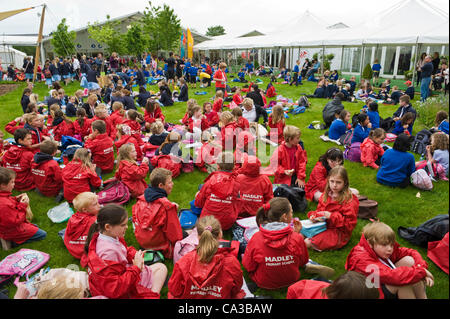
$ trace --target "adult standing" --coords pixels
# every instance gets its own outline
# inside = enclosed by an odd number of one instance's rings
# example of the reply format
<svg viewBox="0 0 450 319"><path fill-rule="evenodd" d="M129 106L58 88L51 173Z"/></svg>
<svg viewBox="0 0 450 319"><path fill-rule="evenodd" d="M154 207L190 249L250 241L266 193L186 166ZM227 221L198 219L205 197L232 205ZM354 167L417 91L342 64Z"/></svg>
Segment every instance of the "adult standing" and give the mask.
<svg viewBox="0 0 450 319"><path fill-rule="evenodd" d="M96 57L94 62L96 66L97 72L97 76L101 76L100 75L103 70L103 58L101 53L98 53L97 57Z"/></svg>
<svg viewBox="0 0 450 319"><path fill-rule="evenodd" d="M433 73L432 73L433 75L437 73L439 70L440 59L439 54L438 52L434 52L432 60L433 67L434 69L433 68Z"/></svg>
<svg viewBox="0 0 450 319"><path fill-rule="evenodd" d="M75 77L76 80L80 80L79 74L80 72L80 66L81 68L80 62L75 54L72 58L72 64L73 70Z"/></svg>
<svg viewBox="0 0 450 319"><path fill-rule="evenodd" d="M219 65L219 69L214 73L213 80L215 81L216 93L218 90L222 90L225 97L226 91L226 87L227 77L225 71L227 67L226 63L222 62Z"/></svg>
<svg viewBox="0 0 450 319"><path fill-rule="evenodd" d="M119 66L119 59L116 52L112 52L111 56L109 60L110 67L110 71L115 73L117 70Z"/></svg>
<svg viewBox="0 0 450 319"><path fill-rule="evenodd" d="M31 59L31 57L26 57L24 60L23 69L24 67L26 81L28 82L33 80L34 69L34 65Z"/></svg>
<svg viewBox="0 0 450 319"><path fill-rule="evenodd" d="M169 58L164 61L167 63L167 75L168 85L170 86L171 82L173 85L175 74L175 66L177 62L176 61L173 56L173 52L169 52Z"/></svg>
<svg viewBox="0 0 450 319"><path fill-rule="evenodd" d="M424 64L421 69L421 78L422 76L421 85L421 101L425 101L428 97L430 94L430 89L431 77L433 73L434 69L432 61L432 57L429 55L427 55L424 60Z"/></svg>
<svg viewBox="0 0 450 319"><path fill-rule="evenodd" d="M421 81L421 69L425 62L424 61L427 54L424 52L423 52L420 57L416 64L417 77L416 82L416 86L418 86Z"/></svg>
<svg viewBox="0 0 450 319"><path fill-rule="evenodd" d="M183 75L184 60L180 58L180 56L179 55L175 55L176 63L176 77L178 81Z"/></svg>

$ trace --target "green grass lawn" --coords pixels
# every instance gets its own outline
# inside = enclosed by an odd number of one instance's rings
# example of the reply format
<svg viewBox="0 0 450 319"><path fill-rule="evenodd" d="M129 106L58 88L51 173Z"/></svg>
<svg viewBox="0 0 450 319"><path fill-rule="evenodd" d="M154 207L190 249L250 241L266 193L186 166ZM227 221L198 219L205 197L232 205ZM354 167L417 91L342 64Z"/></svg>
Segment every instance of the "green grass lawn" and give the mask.
<svg viewBox="0 0 450 319"><path fill-rule="evenodd" d="M376 171L361 164L346 161L345 166L348 170L351 187L357 188L360 192L379 203L378 218L396 230L400 226L416 226L437 215L449 212L449 183L441 181L434 183L434 188L431 192L420 191L421 198L415 197L419 190L411 186L404 189L395 189L376 183ZM53 198L42 198L33 191L29 191L31 207L35 217L33 221L48 233L46 240L21 246L6 252L0 250L0 259L24 247L44 251L51 255L48 265L53 268L66 267L71 264L79 266L79 262L69 254L57 232L66 227L66 223L58 224L52 223L45 213L55 205ZM322 121L322 108L329 101L325 99L310 99L312 105L304 114L290 115L286 123L299 127L308 157L307 174L308 177L318 159L328 148L337 146L336 144L324 142L318 138L325 131L308 129L307 126L314 120ZM336 269L336 277L345 272L344 266L346 258L351 249L359 242L361 230L369 221L359 220L348 245L339 250L328 252L310 252L310 259ZM193 199L199 185L208 175L196 170L188 174L183 173L174 180L174 188L168 199L179 204L181 208L189 208L189 202ZM417 249L429 265L429 269L435 278L435 285L427 290L429 299L449 299L449 283L448 276L426 257L427 250L411 244L397 236L399 245ZM17 90L0 97L0 126L4 132L5 124L21 115L20 96L25 85L23 82ZM297 100L301 93L312 94L317 83L305 82L303 86L295 87L275 83L277 94ZM175 103L174 106L162 108L167 122L178 123L185 113L186 103ZM199 106L214 96L214 87L189 89L189 97L197 99ZM259 289L256 294L269 295L275 298L286 298L287 288L271 291ZM380 116L384 118L392 115L398 106L384 105L380 104L379 108ZM138 248L139 246L134 236L131 221L125 237L128 244ZM44 84L40 83L35 86L34 92L38 94L41 101L49 92ZM353 114L361 109L362 103L346 103L345 107ZM294 214L301 219L306 219L306 213L316 208L317 204L309 203L307 212ZM79 88L78 82L64 88L69 95ZM136 200L134 200L125 205L131 217L131 209ZM413 132L417 132L424 127L417 121ZM172 261L165 261L171 275L173 267ZM194 95L194 91L207 91L208 95ZM269 78L262 78L265 84L259 86L265 90ZM162 298L167 298L167 286L161 292ZM13 297L15 290L14 286L10 285L10 297ZM231 239L231 231L226 231L224 235L227 239ZM302 273L301 279L312 277ZM244 86L230 82L230 86ZM149 89L154 91L158 88L152 85ZM244 269L244 275L247 280L248 276ZM5 138L10 137L5 131ZM105 177L111 177L112 173Z"/></svg>

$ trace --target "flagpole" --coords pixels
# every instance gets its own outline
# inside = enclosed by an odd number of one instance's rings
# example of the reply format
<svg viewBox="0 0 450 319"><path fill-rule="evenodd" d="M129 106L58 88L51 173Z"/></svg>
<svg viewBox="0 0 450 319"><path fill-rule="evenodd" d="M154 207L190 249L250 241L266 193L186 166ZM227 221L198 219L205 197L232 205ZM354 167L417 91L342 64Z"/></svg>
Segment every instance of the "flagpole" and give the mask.
<svg viewBox="0 0 450 319"><path fill-rule="evenodd" d="M38 65L39 64L40 56L40 46L42 41L42 37L44 20L46 4L43 4L43 7L41 17L39 32L37 41L35 58L34 61L34 69L32 82L34 82L36 78Z"/></svg>

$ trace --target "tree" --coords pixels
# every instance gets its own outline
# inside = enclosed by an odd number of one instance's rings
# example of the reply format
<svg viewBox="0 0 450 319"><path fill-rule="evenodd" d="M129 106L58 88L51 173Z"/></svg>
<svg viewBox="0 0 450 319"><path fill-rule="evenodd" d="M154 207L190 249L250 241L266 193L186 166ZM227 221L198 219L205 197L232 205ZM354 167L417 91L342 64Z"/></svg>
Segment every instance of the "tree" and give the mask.
<svg viewBox="0 0 450 319"><path fill-rule="evenodd" d="M135 56L138 56L144 52L146 48L147 44L141 25L138 23L133 23L133 24L129 26L128 30L125 36L125 42L128 53Z"/></svg>
<svg viewBox="0 0 450 319"><path fill-rule="evenodd" d="M150 0L149 5L144 11L144 15L141 20L143 31L147 41L149 50L157 52L160 50L165 50L169 51L175 49L180 45L179 40L181 35L182 29L180 24L180 20L171 8L164 4L163 8L159 7L153 7Z"/></svg>
<svg viewBox="0 0 450 319"><path fill-rule="evenodd" d="M207 29L206 36L212 36L210 37L218 36L226 34L224 29L223 26L219 25L215 26L212 26Z"/></svg>
<svg viewBox="0 0 450 319"><path fill-rule="evenodd" d="M68 31L68 27L66 24L66 20L64 17L58 25L56 30L52 34L51 44L53 45L55 53L61 56L68 56L76 53L75 45L76 33L75 31Z"/></svg>
<svg viewBox="0 0 450 319"><path fill-rule="evenodd" d="M120 21L111 21L109 15L107 15L107 21L100 25L97 21L92 25L88 23L88 29L89 37L94 40L106 46L105 50L110 54L113 52L117 52L119 54L126 54L126 48L124 39L124 35L119 30Z"/></svg>
<svg viewBox="0 0 450 319"><path fill-rule="evenodd" d="M362 77L363 79L367 80L371 80L373 76L373 71L371 67L370 63L367 63L363 70Z"/></svg>

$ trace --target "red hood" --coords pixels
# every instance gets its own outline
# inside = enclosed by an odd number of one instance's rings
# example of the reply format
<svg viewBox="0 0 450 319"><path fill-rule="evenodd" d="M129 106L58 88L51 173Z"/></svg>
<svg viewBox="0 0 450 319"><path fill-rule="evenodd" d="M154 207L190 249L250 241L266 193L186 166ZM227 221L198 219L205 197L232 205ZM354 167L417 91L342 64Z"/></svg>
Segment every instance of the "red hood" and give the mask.
<svg viewBox="0 0 450 319"><path fill-rule="evenodd" d="M367 138L361 143L361 147L367 147L365 146L371 147L375 145L375 143L372 139L368 138Z"/></svg>
<svg viewBox="0 0 450 319"><path fill-rule="evenodd" d="M224 266L225 260L228 254L231 254L232 248L219 248L209 264L201 263L197 257L193 258L188 274L192 281L197 287L201 288L216 285L221 272Z"/></svg>
<svg viewBox="0 0 450 319"><path fill-rule="evenodd" d="M78 238L83 235L87 228L88 229L96 220L96 215L91 214L91 213L82 212L78 212L71 216L70 220L73 225L77 225L76 227L72 227L68 230L66 230L66 234L72 238Z"/></svg>
<svg viewBox="0 0 450 319"><path fill-rule="evenodd" d="M221 199L225 199L233 194L235 179L236 175L231 172L217 171L212 173L205 179L205 183L209 181L212 193Z"/></svg>
<svg viewBox="0 0 450 319"><path fill-rule="evenodd" d="M242 167L238 173L243 174L252 177L256 177L260 175L260 171L261 163L259 159L257 157L253 156L249 156L245 158L245 161Z"/></svg>
<svg viewBox="0 0 450 319"><path fill-rule="evenodd" d="M281 226L283 224L278 222L274 230L270 230L265 228L261 226L260 231L264 239L264 243L268 246L272 248L282 248L286 246L289 242L290 237L293 232L292 228L289 225L285 227ZM270 223L273 225L276 223Z"/></svg>
<svg viewBox="0 0 450 319"><path fill-rule="evenodd" d="M3 158L3 162L5 163L6 162L12 164L18 163L22 160L22 156L24 152L28 151L32 151L31 149L23 146L16 145L12 145L5 154Z"/></svg>

